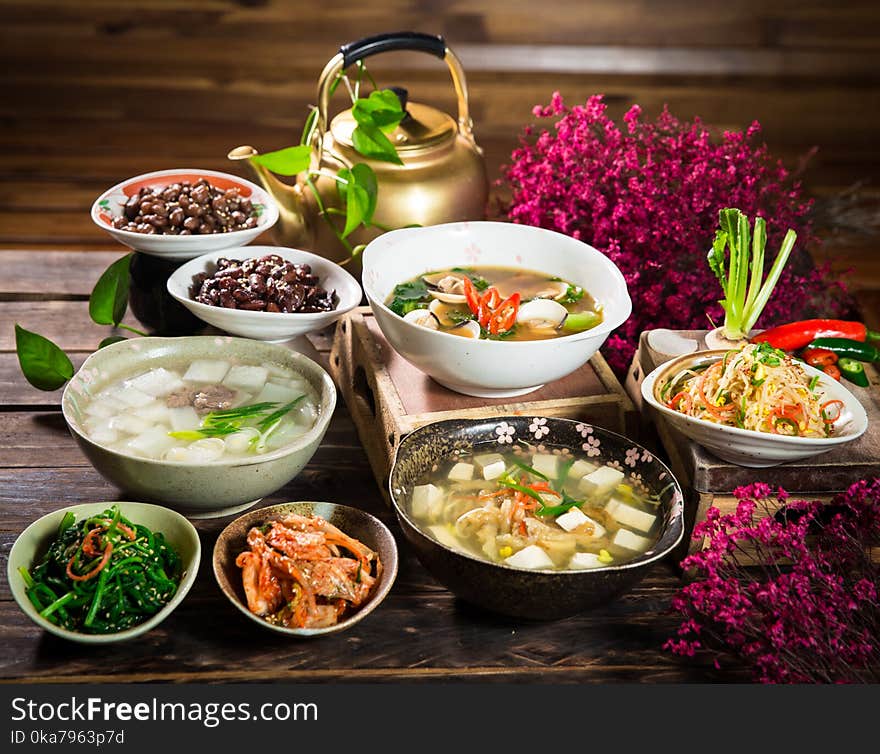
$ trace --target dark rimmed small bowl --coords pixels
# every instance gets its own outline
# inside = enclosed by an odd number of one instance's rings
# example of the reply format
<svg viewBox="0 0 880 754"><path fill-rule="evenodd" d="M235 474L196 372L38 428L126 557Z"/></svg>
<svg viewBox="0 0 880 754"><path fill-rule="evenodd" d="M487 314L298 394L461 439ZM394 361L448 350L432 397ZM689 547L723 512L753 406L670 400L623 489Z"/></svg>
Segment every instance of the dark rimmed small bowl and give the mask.
<svg viewBox="0 0 880 754"><path fill-rule="evenodd" d="M344 505L326 502L303 501L284 503L253 510L233 520L219 535L213 550L213 569L218 585L236 608L250 619L268 629L296 637L311 638L346 630L364 618L382 602L389 592L397 574L398 558L396 542L390 530L378 519L365 511ZM332 626L321 628L290 628L271 624L248 610L241 577L241 570L235 563L236 557L247 549L246 539L249 529L290 513L311 517L319 515L348 535L358 540L379 554L384 570L368 601L345 619Z"/></svg>
<svg viewBox="0 0 880 754"><path fill-rule="evenodd" d="M405 537L426 569L458 597L488 610L514 617L541 620L563 618L608 602L637 584L655 563L671 552L683 538L683 498L681 488L669 469L646 449L617 433L565 418L508 416L490 419L452 419L426 425L405 436L397 449L389 482L390 496ZM592 462L616 465L628 475L629 481L643 484L651 493L661 493L660 509L663 519L659 540L651 549L627 563L586 570L529 570L493 563L446 546L422 531L405 510L406 492L438 461L456 451L505 451L518 442L587 457Z"/></svg>

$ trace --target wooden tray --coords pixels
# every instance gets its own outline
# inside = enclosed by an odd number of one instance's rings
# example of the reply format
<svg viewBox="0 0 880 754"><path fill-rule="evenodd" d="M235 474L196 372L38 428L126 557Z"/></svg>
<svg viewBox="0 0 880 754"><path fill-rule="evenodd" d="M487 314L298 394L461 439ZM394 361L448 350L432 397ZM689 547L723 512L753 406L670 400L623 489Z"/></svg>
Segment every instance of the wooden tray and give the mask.
<svg viewBox="0 0 880 754"><path fill-rule="evenodd" d="M330 371L341 391L355 424L377 481L383 493L387 497L387 482L394 453L402 437L413 430L431 422L451 418L533 414L537 416L561 416L589 422L633 438L638 436L638 414L632 402L600 354L596 354L586 365L567 377L545 386L521 399L490 399L465 396L442 387L397 354L384 338L368 307L361 307L338 321L330 357Z"/></svg>
<svg viewBox="0 0 880 754"><path fill-rule="evenodd" d="M690 489L690 498L686 502L686 537L695 523L705 519L706 510L711 506L719 508L723 514L732 513L738 504L732 493L737 487L755 482L765 482L773 488L782 487L799 499L817 499L827 501L857 480L880 476L880 376L871 365L866 365L870 383L868 388L860 388L850 384L846 385L865 407L868 418L868 430L858 440L809 459L787 463L763 469L743 467L724 461L675 430L661 417L641 406L640 386L643 377L668 358L650 347L649 332L641 335L639 346L625 381L626 391L648 419L652 420L673 472L683 487ZM679 335L697 340L699 349L705 348L704 337L707 331L680 331ZM690 544L691 551L701 546L699 541Z"/></svg>

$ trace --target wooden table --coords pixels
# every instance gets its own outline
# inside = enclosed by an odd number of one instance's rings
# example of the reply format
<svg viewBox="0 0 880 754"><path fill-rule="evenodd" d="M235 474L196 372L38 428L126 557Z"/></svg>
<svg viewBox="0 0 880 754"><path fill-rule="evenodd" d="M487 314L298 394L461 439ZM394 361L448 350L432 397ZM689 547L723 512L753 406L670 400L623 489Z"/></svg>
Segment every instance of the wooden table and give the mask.
<svg viewBox="0 0 880 754"><path fill-rule="evenodd" d="M684 682L744 680L740 670L716 671L709 663L676 659L660 648L678 623L668 612L671 597L682 586L671 563L659 563L639 586L607 607L554 623L525 623L488 614L461 602L432 579L407 548L395 520L383 502L345 405L339 405L324 441L308 467L291 483L263 501L267 504L291 500L327 500L359 506L381 517L397 536L401 551L400 573L390 595L377 611L347 632L312 641L289 640L253 625L230 606L214 581L209 558L214 540L229 518L195 521L202 539L203 559L196 585L175 613L157 628L136 641L97 650L76 646L42 632L16 607L5 579L0 584L0 628L3 638L0 659L0 679L32 682L139 681L207 682L288 681L405 681ZM51 338L69 352L77 366L108 332L90 323L87 311L87 295L103 268L120 254L103 252L0 251L0 403L5 429L0 440L0 550L4 574L9 547L24 527L41 515L71 503L118 500L119 491L97 474L70 438L60 411L60 392L44 393L30 387L20 374L14 348L13 321ZM311 338L320 353L329 351L330 333Z"/></svg>

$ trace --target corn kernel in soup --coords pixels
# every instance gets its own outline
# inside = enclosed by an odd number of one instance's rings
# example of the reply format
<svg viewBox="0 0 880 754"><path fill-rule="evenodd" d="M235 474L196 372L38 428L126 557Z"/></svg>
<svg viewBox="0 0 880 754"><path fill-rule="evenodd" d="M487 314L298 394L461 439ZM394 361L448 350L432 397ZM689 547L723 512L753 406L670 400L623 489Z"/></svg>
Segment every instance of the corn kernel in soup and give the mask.
<svg viewBox="0 0 880 754"><path fill-rule="evenodd" d="M221 359L199 359L141 370L106 387L83 406L83 431L94 442L124 454L166 461L197 464L270 452L294 442L314 426L320 409L316 392L300 374L275 364L249 365Z"/></svg>

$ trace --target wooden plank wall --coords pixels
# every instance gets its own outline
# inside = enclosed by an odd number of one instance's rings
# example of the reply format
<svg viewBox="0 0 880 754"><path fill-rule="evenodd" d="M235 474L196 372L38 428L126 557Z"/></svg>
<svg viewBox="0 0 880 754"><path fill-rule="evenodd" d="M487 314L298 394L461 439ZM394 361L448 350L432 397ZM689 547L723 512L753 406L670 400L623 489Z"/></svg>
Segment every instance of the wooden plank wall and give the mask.
<svg viewBox="0 0 880 754"><path fill-rule="evenodd" d="M828 198L861 181L870 205L857 217L860 225L877 216L880 118L880 5L874 0L829 3L825 0L551 0L449 0L389 0L367 3L279 0L0 0L0 59L3 81L0 115L4 156L0 165L0 248L113 248L110 239L91 225L87 210L95 196L112 183L138 172L188 164L234 171L224 157L229 147L248 142L266 151L295 141L309 103L314 101L316 76L341 43L386 30L407 29L444 34L467 68L478 140L485 147L493 178L509 156L534 104L547 102L555 89L573 103L604 92L615 117L637 102L652 116L666 103L682 119L697 115L718 128L742 128L758 118L771 149L793 166L809 148L820 147L803 177L814 195ZM407 85L413 99L451 108L453 104L446 68L428 56L397 53L374 58L369 68L382 83ZM860 273L853 281L876 319L880 273L871 238L838 234L816 256L831 258L839 268L856 264Z"/></svg>

